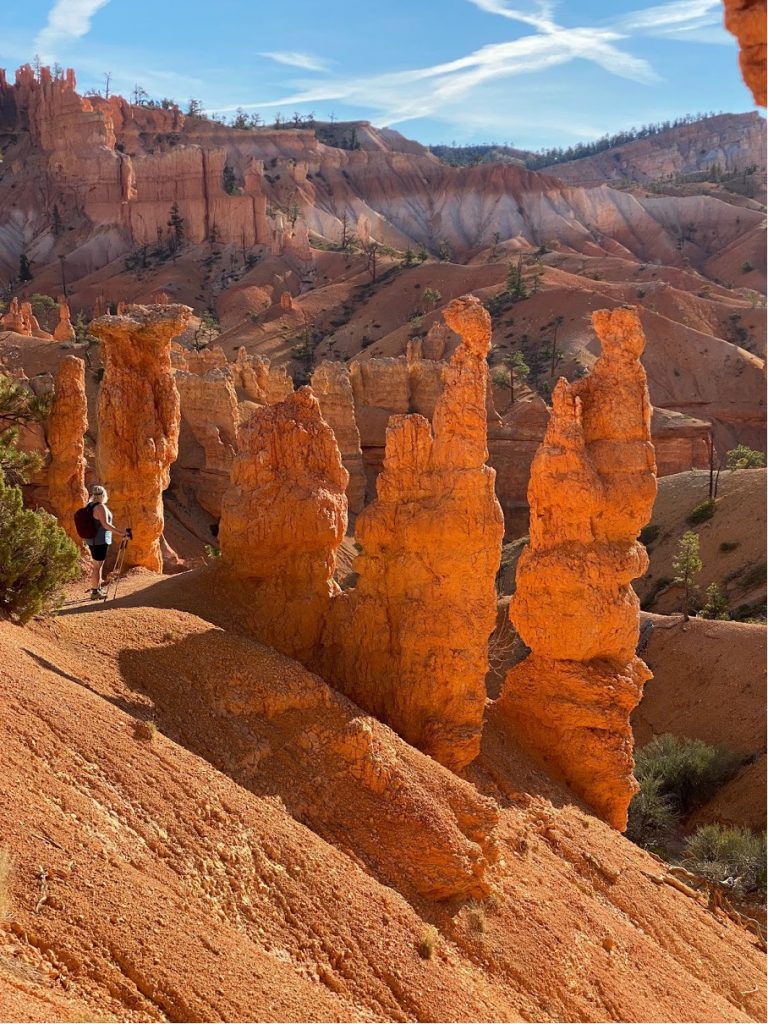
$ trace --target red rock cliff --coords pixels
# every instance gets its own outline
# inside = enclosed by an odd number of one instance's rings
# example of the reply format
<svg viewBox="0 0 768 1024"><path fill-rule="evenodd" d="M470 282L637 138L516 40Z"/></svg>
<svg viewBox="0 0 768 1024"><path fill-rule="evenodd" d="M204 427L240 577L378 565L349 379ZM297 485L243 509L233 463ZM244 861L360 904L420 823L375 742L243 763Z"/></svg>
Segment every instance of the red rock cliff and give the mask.
<svg viewBox="0 0 768 1024"><path fill-rule="evenodd" d="M162 568L160 543L164 522L162 493L168 486L171 465L177 455L180 418L180 403L171 365L171 340L182 332L191 313L189 307L176 305L148 306L127 306L124 315L103 317L91 323L89 330L101 340L104 374L98 398L98 429L97 470L100 480L107 488L117 525L132 527L134 537L127 550L126 566L143 566L158 573Z"/></svg>
<svg viewBox="0 0 768 1024"><path fill-rule="evenodd" d="M509 672L497 708L511 726L515 738L543 761L615 828L624 829L629 802L637 788L633 775L632 738L629 717L651 672L635 654L639 633L639 603L630 583L647 569L648 557L636 537L650 516L656 492L655 461L650 436L651 410L644 371L640 362L645 340L635 308L595 311L592 322L604 348L591 376L570 385L562 379L553 392L553 409L544 441L533 461L529 488L530 542L517 568L517 589L510 605L510 618L532 654Z"/></svg>

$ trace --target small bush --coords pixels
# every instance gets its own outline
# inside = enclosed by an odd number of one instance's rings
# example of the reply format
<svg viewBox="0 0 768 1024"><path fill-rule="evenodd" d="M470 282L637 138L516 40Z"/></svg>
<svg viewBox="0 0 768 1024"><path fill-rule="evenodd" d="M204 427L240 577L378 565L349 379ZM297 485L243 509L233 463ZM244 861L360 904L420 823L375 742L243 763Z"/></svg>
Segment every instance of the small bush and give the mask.
<svg viewBox="0 0 768 1024"><path fill-rule="evenodd" d="M743 262L741 267L742 273L748 273L752 271L753 267L752 263L748 260Z"/></svg>
<svg viewBox="0 0 768 1024"><path fill-rule="evenodd" d="M491 378L494 385L501 388L510 388L510 371L503 368L495 368L492 373Z"/></svg>
<svg viewBox="0 0 768 1024"><path fill-rule="evenodd" d="M740 546L740 542L729 542L725 541L720 544L719 550L724 553L728 553L734 551Z"/></svg>
<svg viewBox="0 0 768 1024"><path fill-rule="evenodd" d="M468 928L471 932L481 934L485 932L485 909L482 904L477 901L473 900L467 905L466 920Z"/></svg>
<svg viewBox="0 0 768 1024"><path fill-rule="evenodd" d="M687 522L692 525L700 524L707 521L713 517L715 510L715 501L712 499L707 499L695 507L687 517Z"/></svg>
<svg viewBox="0 0 768 1024"><path fill-rule="evenodd" d="M742 444L731 450L727 454L727 467L732 470L758 468L763 468L766 464L766 457L764 453L752 449L747 446Z"/></svg>
<svg viewBox="0 0 768 1024"><path fill-rule="evenodd" d="M745 828L725 827L718 824L709 824L700 827L687 839L683 854L684 861L690 869L712 881L726 884L738 895L766 897L766 834L756 834Z"/></svg>
<svg viewBox="0 0 768 1024"><path fill-rule="evenodd" d="M672 798L662 792L662 779L651 775L640 780L640 790L633 799L630 805L626 834L628 838L640 846L658 848L662 847L667 838L679 823L680 816L675 808Z"/></svg>
<svg viewBox="0 0 768 1024"><path fill-rule="evenodd" d="M438 941L439 934L436 928L432 925L426 925L421 934L416 948L418 953L421 958L427 960L432 958Z"/></svg>
<svg viewBox="0 0 768 1024"><path fill-rule="evenodd" d="M685 814L695 806L706 802L722 784L734 775L743 760L738 755L724 748L710 745L701 740L664 734L655 738L637 752L635 775L642 788L653 779L659 794L669 798L676 811Z"/></svg>
<svg viewBox="0 0 768 1024"><path fill-rule="evenodd" d="M644 545L647 546L657 540L661 531L660 525L651 523L647 525L640 531L639 538L640 542Z"/></svg>
<svg viewBox="0 0 768 1024"><path fill-rule="evenodd" d="M728 606L728 602L726 597L720 589L717 583L713 582L708 587L706 591L706 602L700 613L700 617L710 619L725 620L729 620Z"/></svg>
<svg viewBox="0 0 768 1024"><path fill-rule="evenodd" d="M134 722L134 735L136 739L142 740L152 743L158 731L156 725L153 721L138 720Z"/></svg>
<svg viewBox="0 0 768 1024"><path fill-rule="evenodd" d="M23 507L21 491L0 479L0 609L23 624L34 616L55 605L64 585L79 575L79 554L76 546L59 526L54 516L42 510L30 510Z"/></svg>
<svg viewBox="0 0 768 1024"><path fill-rule="evenodd" d="M13 861L9 852L4 849L0 849L0 924L9 917L11 902L11 887L13 867Z"/></svg>

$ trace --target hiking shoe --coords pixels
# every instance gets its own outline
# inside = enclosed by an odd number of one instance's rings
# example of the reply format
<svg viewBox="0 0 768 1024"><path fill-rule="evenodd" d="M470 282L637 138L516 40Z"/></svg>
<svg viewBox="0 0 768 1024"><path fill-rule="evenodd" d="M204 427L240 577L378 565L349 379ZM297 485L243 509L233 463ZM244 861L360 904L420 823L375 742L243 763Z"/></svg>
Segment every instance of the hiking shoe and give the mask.
<svg viewBox="0 0 768 1024"><path fill-rule="evenodd" d="M99 588L91 590L91 599L94 600L103 599L107 597L107 592L100 587Z"/></svg>

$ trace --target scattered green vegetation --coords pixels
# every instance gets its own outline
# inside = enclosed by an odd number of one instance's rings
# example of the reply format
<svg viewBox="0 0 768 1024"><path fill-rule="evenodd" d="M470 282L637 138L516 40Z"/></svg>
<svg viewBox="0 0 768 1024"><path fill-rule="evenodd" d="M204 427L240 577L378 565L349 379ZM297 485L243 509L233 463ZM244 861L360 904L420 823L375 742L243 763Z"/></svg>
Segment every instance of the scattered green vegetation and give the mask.
<svg viewBox="0 0 768 1024"><path fill-rule="evenodd" d="M700 827L687 839L683 852L683 861L689 869L712 881L724 884L740 896L755 896L766 899L766 833L758 834L745 828L725 827L718 824L708 824Z"/></svg>
<svg viewBox="0 0 768 1024"><path fill-rule="evenodd" d="M639 540L643 545L648 546L658 539L661 529L660 525L651 523L642 528L639 535Z"/></svg>
<svg viewBox="0 0 768 1024"><path fill-rule="evenodd" d="M682 608L684 621L688 621L692 592L695 588L694 578L703 568L700 552L699 537L692 531L686 531L680 541L677 554L673 562L674 581L682 586L684 591Z"/></svg>
<svg viewBox="0 0 768 1024"><path fill-rule="evenodd" d="M713 517L715 510L715 501L712 499L708 499L695 506L686 518L687 522L692 525L697 525L707 521Z"/></svg>
<svg viewBox="0 0 768 1024"><path fill-rule="evenodd" d="M724 748L710 745L701 740L664 734L656 737L635 753L635 775L641 788L630 805L627 836L641 846L659 848L685 815L711 798L720 786L734 776L743 761L740 756Z"/></svg>
<svg viewBox="0 0 768 1024"><path fill-rule="evenodd" d="M766 463L766 457L764 453L752 449L745 445L741 444L727 453L727 467L732 470L759 468L765 467Z"/></svg>
<svg viewBox="0 0 768 1024"><path fill-rule="evenodd" d="M42 510L24 509L21 490L0 480L0 610L22 623L56 605L63 586L76 578L79 572L79 554L76 546L59 526L55 517Z"/></svg>
<svg viewBox="0 0 768 1024"><path fill-rule="evenodd" d="M700 617L708 619L727 620L730 618L728 610L728 603L727 599L716 582L712 582L707 588L706 593L706 602L699 614Z"/></svg>

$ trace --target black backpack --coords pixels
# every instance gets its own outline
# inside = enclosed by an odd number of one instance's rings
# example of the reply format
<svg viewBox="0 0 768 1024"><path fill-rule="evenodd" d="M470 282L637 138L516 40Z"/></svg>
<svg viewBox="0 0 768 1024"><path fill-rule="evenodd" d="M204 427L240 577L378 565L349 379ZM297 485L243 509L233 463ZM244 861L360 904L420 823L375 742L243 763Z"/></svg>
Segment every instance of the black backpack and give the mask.
<svg viewBox="0 0 768 1024"><path fill-rule="evenodd" d="M77 510L74 515L74 521L77 532L80 537L86 540L91 540L96 537L100 525L93 513L93 505L89 502L87 505Z"/></svg>

